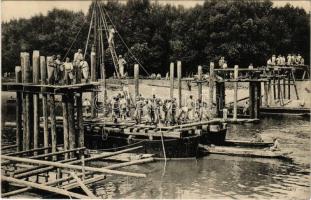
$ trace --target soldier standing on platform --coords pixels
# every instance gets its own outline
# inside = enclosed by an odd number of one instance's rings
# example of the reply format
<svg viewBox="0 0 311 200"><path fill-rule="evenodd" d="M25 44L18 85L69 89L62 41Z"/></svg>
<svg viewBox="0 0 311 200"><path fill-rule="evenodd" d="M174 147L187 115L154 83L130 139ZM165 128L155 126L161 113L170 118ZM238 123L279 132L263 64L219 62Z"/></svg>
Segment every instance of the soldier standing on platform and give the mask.
<svg viewBox="0 0 311 200"><path fill-rule="evenodd" d="M121 114L121 118L122 120L126 120L127 118L127 113L128 109L126 108L128 108L126 99L122 94L120 101Z"/></svg>
<svg viewBox="0 0 311 200"><path fill-rule="evenodd" d="M89 66L87 62L88 61L84 61L86 60L82 57L82 58L79 65L81 72L82 75L85 80L86 84L88 82L89 78Z"/></svg>
<svg viewBox="0 0 311 200"><path fill-rule="evenodd" d="M71 58L67 57L65 63L63 63L64 72L63 83L64 84L72 84L73 78L73 72L72 74L73 69L73 65L70 61L70 59Z"/></svg>
<svg viewBox="0 0 311 200"><path fill-rule="evenodd" d="M120 109L119 98L117 97L113 97L112 106L112 121L113 119L114 123L117 123L117 119L119 118L120 114Z"/></svg>
<svg viewBox="0 0 311 200"><path fill-rule="evenodd" d="M76 81L76 79L77 71L80 65L81 60L84 58L82 53L82 49L78 49L78 51L74 54L73 65L73 72L75 83Z"/></svg>
<svg viewBox="0 0 311 200"><path fill-rule="evenodd" d="M125 70L125 64L127 64L127 63L123 57L121 56L123 55L119 55L118 64L120 77L123 78L125 77L124 68Z"/></svg>
<svg viewBox="0 0 311 200"><path fill-rule="evenodd" d="M56 72L56 68L57 66L55 60L55 55L52 55L50 59L47 61L48 79L48 84L55 84L56 82L57 75Z"/></svg>
<svg viewBox="0 0 311 200"><path fill-rule="evenodd" d="M56 67L57 81L60 83L63 79L64 74L63 71L64 73L63 66L63 62L61 60L61 56L59 55L57 55L55 62L56 63Z"/></svg>
<svg viewBox="0 0 311 200"><path fill-rule="evenodd" d="M137 97L136 99L136 103L134 116L137 124L141 123L141 121L144 103L140 97Z"/></svg>

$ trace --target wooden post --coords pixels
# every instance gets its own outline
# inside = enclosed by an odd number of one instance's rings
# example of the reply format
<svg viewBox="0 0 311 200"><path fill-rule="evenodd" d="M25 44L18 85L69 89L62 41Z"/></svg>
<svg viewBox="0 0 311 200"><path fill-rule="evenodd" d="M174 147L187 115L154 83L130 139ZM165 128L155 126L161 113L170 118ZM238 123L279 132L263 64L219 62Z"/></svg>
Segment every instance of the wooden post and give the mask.
<svg viewBox="0 0 311 200"><path fill-rule="evenodd" d="M257 82L253 82L254 94L253 93L254 99L253 97L254 101L254 106L253 104L254 110L254 117L252 118L258 118L258 114L259 110L258 110L260 102L259 104L259 97L260 93L259 90L259 86Z"/></svg>
<svg viewBox="0 0 311 200"><path fill-rule="evenodd" d="M208 107L209 105L209 110L211 118L212 119L214 117L213 112L213 103L214 87L214 63L212 62L210 62L210 69L209 84L209 102Z"/></svg>
<svg viewBox="0 0 311 200"><path fill-rule="evenodd" d="M22 151L23 147L23 140L22 123L22 109L23 111L22 102L22 94L21 92L17 92L16 95L16 139L17 151ZM17 66L16 65L15 70L16 83L21 83L22 81L22 70L21 66Z"/></svg>
<svg viewBox="0 0 311 200"><path fill-rule="evenodd" d="M74 101L73 94L68 94L67 98L68 102L68 117L69 135L69 149L73 149L76 147L75 140L76 142L75 132L75 128L74 111ZM70 154L70 158L72 158L74 157L74 153L72 151Z"/></svg>
<svg viewBox="0 0 311 200"><path fill-rule="evenodd" d="M56 152L57 140L56 125L56 121L55 104L55 95L53 94L49 94L50 111L51 131L51 141L52 151L53 153ZM56 161L56 157L53 157L53 160Z"/></svg>
<svg viewBox="0 0 311 200"><path fill-rule="evenodd" d="M24 137L25 135L24 141L23 150L29 150L31 145L31 133L33 133L32 128L32 120L31 111L32 99L31 94L27 93L24 93L25 98L24 96L25 106L23 111L24 113L24 118L23 118L25 122L24 127ZM31 70L29 57L29 53L25 52L23 54L23 64L24 70L23 68L24 74L24 78L23 82L26 83L30 83L31 81Z"/></svg>
<svg viewBox="0 0 311 200"><path fill-rule="evenodd" d="M283 97L281 98L285 99L286 97L286 81L285 77L282 78L283 88Z"/></svg>
<svg viewBox="0 0 311 200"><path fill-rule="evenodd" d="M95 48L93 45L91 53L91 81L95 82L96 80L96 55ZM91 116L94 118L96 115L95 102L92 100L94 100L96 96L96 92L92 92L91 95L92 102L91 107Z"/></svg>
<svg viewBox="0 0 311 200"><path fill-rule="evenodd" d="M278 72L277 83L277 90L278 94L277 92L277 97L280 101L281 95L281 86L280 79L280 75Z"/></svg>
<svg viewBox="0 0 311 200"><path fill-rule="evenodd" d="M276 98L276 83L275 74L273 74L273 96L275 100Z"/></svg>
<svg viewBox="0 0 311 200"><path fill-rule="evenodd" d="M33 97L33 108L34 114L33 135L34 133L33 142L33 148L38 148L40 127L40 121L39 102L39 94L34 94ZM35 50L36 51L33 51L33 74L33 82L34 84L38 84L39 83L40 75L40 58L39 51ZM34 155L38 154L36 153L38 152L34 152Z"/></svg>
<svg viewBox="0 0 311 200"><path fill-rule="evenodd" d="M291 93L291 79L290 78L291 74L289 71L288 76L288 98L290 101Z"/></svg>
<svg viewBox="0 0 311 200"><path fill-rule="evenodd" d="M255 107L254 102L255 102L254 99L254 92L255 94L254 87L254 82L249 82L249 115L250 119L254 118L254 105Z"/></svg>
<svg viewBox="0 0 311 200"><path fill-rule="evenodd" d="M174 62L170 63L170 98L173 98L174 94L174 63L172 63Z"/></svg>
<svg viewBox="0 0 311 200"><path fill-rule="evenodd" d="M237 83L238 77L238 67L239 69L238 65L235 65L234 68L234 78L236 82L234 82L234 102L233 115L233 119L236 120L237 118L237 101L238 85L238 81Z"/></svg>
<svg viewBox="0 0 311 200"><path fill-rule="evenodd" d="M107 89L106 74L105 66L103 63L101 66L102 72L102 76L103 80L101 81L103 81L104 91L104 113L108 112L107 111L107 107L106 109L107 103Z"/></svg>
<svg viewBox="0 0 311 200"><path fill-rule="evenodd" d="M178 86L178 104L180 109L182 106L182 84L181 80L182 76L182 68L181 61L177 61L177 70Z"/></svg>
<svg viewBox="0 0 311 200"><path fill-rule="evenodd" d="M216 113L217 117L220 117L220 82L217 82L216 80L216 93L215 91L216 95Z"/></svg>
<svg viewBox="0 0 311 200"><path fill-rule="evenodd" d="M63 119L63 133L64 147L64 151L69 150L69 132L68 115L68 100L66 95L63 95L62 98L62 103ZM65 159L67 159L69 158L69 154L67 152L65 155Z"/></svg>
<svg viewBox="0 0 311 200"><path fill-rule="evenodd" d="M202 66L198 66L198 82L199 80L198 85L198 99L201 100L202 103L202 82L201 82L203 78Z"/></svg>
<svg viewBox="0 0 311 200"><path fill-rule="evenodd" d="M78 130L78 145L76 146L83 147L84 147L84 133L83 118L82 101L82 92L79 92L77 96L76 97L77 114ZM80 76L77 77L77 83L81 83L81 71L79 68L80 74L79 72Z"/></svg>
<svg viewBox="0 0 311 200"><path fill-rule="evenodd" d="M135 90L135 94L134 92L135 96L135 103L138 96L139 98L139 66L140 65L136 64L134 66L134 78Z"/></svg>
<svg viewBox="0 0 311 200"><path fill-rule="evenodd" d="M49 145L49 140L48 123L48 112L47 99L47 95L43 93L42 96L42 109L43 113L44 133L43 135L44 147L48 147ZM40 56L40 64L41 80L41 84L46 85L47 83L47 66L46 61L44 56ZM47 150L46 148L45 153L48 153L48 149Z"/></svg>
<svg viewBox="0 0 311 200"><path fill-rule="evenodd" d="M265 106L268 106L269 105L268 100L269 96L268 98L269 94L268 91L269 91L267 82L264 82L264 98Z"/></svg>

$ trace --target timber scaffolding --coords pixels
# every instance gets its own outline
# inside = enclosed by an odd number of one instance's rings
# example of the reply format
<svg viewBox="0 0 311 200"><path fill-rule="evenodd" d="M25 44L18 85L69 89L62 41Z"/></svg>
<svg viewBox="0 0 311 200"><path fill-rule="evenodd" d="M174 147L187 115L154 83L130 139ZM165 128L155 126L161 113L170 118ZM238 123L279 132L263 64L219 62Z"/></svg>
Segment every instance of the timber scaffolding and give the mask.
<svg viewBox="0 0 311 200"><path fill-rule="evenodd" d="M84 145L84 132L82 110L82 93L87 92L93 92L98 85L96 82L86 83L81 83L81 75L78 71L77 84L71 85L52 85L47 82L48 69L46 60L51 58L39 55L39 51L33 51L32 65L31 67L29 53L25 52L21 53L21 66L16 66L16 83L8 83L2 84L2 91L14 91L17 93L16 104L16 144L2 147L1 166L2 197L6 197L20 194L27 191L35 189L46 191L54 194L76 198L96 198L87 185L103 180L109 175L116 175L138 177L146 177L145 174L131 172L119 171L114 169L131 165L149 162L153 161L153 158L149 158L120 163L106 166L101 168L85 165L91 161L106 159L124 153L142 148L142 146L136 147L114 152L107 152L93 156L89 156ZM55 95L61 96L62 100L62 114L63 138L57 138L57 125L55 103ZM80 187L85 194L77 193L69 190ZM40 116L41 112L43 116L43 124L40 123ZM42 104L38 104L41 96ZM43 132L39 131L42 124Z"/></svg>

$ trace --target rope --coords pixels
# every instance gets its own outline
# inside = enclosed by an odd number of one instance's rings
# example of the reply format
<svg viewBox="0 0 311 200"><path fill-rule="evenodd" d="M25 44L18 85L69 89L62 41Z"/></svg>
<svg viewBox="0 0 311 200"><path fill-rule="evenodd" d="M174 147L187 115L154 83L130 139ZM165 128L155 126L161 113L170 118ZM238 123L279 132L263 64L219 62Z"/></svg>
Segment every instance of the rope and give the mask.
<svg viewBox="0 0 311 200"><path fill-rule="evenodd" d="M83 57L85 58L86 53L87 51L89 39L90 34L93 22L94 12L95 8L95 4L92 9L91 23L90 23L87 39L85 49Z"/></svg>
<svg viewBox="0 0 311 200"><path fill-rule="evenodd" d="M125 46L130 54L132 55L134 59L141 67L147 74L149 77L150 75L147 71L135 56L131 51L130 49L125 42L121 36L118 31L116 31L117 35L118 35L122 42ZM108 18L115 30L117 30L116 27L112 21L104 7L102 6L103 11L107 16Z"/></svg>
<svg viewBox="0 0 311 200"><path fill-rule="evenodd" d="M70 47L63 58L62 62L63 61L64 61L69 52L76 41L78 36L80 33L82 29L83 28L86 21L86 17L85 17L82 25L74 39Z"/></svg>

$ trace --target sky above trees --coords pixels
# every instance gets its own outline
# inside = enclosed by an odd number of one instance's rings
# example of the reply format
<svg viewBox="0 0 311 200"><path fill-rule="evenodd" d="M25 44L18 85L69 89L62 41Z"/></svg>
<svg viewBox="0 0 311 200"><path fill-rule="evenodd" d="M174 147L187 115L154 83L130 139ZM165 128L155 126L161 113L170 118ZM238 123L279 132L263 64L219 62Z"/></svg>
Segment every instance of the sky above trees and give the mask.
<svg viewBox="0 0 311 200"><path fill-rule="evenodd" d="M65 0L61 1L56 0L50 1L24 1L6 0L1 2L2 6L1 11L1 15L2 21L8 21L12 19L29 18L37 14L41 14L46 15L48 11L54 8L65 9L76 11L81 11L86 14L88 10L89 5L92 4L90 0L79 1L75 0L69 1ZM304 9L309 13L311 10L311 1L307 0L281 0L283 1L277 0L273 0L273 5L277 7L283 6L288 3L296 7L296 6ZM168 4L177 6L181 5L187 8L193 7L198 4L201 5L205 2L202 0L157 0L161 4ZM119 0L120 2L124 3L128 0Z"/></svg>

